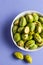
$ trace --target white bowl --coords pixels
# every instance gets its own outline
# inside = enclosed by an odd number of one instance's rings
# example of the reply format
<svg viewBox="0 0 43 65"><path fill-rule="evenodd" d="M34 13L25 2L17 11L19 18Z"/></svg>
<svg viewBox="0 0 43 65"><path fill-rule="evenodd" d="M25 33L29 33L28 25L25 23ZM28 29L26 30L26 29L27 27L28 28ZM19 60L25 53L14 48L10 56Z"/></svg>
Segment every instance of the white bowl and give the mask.
<svg viewBox="0 0 43 65"><path fill-rule="evenodd" d="M30 11L25 11L16 16L12 22L11 27L11 31L10 29L11 35L11 37L15 45L20 49L26 51L30 51L30 52L39 50L43 48L43 47L40 47L36 49L32 50L28 49L28 50L24 48L18 46L14 40L12 30L13 24L15 20L28 13L33 13L33 12L37 13L42 16L43 16L43 14L37 11L29 10Z"/></svg>

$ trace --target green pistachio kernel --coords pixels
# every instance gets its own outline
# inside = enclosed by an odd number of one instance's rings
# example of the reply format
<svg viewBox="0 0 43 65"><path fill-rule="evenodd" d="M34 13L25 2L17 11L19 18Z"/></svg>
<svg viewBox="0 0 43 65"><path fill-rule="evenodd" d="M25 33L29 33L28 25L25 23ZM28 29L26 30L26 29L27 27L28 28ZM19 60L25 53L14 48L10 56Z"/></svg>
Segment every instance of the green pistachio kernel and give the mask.
<svg viewBox="0 0 43 65"><path fill-rule="evenodd" d="M42 29L42 26L40 22L37 22L36 27L36 32L41 33Z"/></svg>
<svg viewBox="0 0 43 65"><path fill-rule="evenodd" d="M39 20L42 24L43 22L43 17L40 17Z"/></svg>
<svg viewBox="0 0 43 65"><path fill-rule="evenodd" d="M25 40L23 41L28 40L28 34L22 34L22 39Z"/></svg>
<svg viewBox="0 0 43 65"><path fill-rule="evenodd" d="M36 32L41 33L42 29L41 26L37 26L36 29L37 27Z"/></svg>
<svg viewBox="0 0 43 65"><path fill-rule="evenodd" d="M31 47L30 48L31 50L36 49L37 49L38 46L35 44Z"/></svg>
<svg viewBox="0 0 43 65"><path fill-rule="evenodd" d="M23 31L24 27L19 27L18 30L19 34L20 33Z"/></svg>
<svg viewBox="0 0 43 65"><path fill-rule="evenodd" d="M25 41L21 40L17 43L19 45L17 46L24 47L24 42Z"/></svg>
<svg viewBox="0 0 43 65"><path fill-rule="evenodd" d="M26 25L27 23L25 17L21 17L20 20L20 25L21 27Z"/></svg>
<svg viewBox="0 0 43 65"><path fill-rule="evenodd" d="M43 29L43 24L41 24L42 26L42 31Z"/></svg>
<svg viewBox="0 0 43 65"><path fill-rule="evenodd" d="M14 39L16 42L20 41L21 38L19 33L15 33L14 38Z"/></svg>
<svg viewBox="0 0 43 65"><path fill-rule="evenodd" d="M25 49L29 49L31 47L35 44L35 41L34 40L30 40L26 42L28 43L25 44Z"/></svg>
<svg viewBox="0 0 43 65"><path fill-rule="evenodd" d="M30 32L33 32L35 29L35 24L33 23L29 23L28 25L30 29Z"/></svg>
<svg viewBox="0 0 43 65"><path fill-rule="evenodd" d="M12 31L14 34L16 33L18 26L13 26Z"/></svg>
<svg viewBox="0 0 43 65"><path fill-rule="evenodd" d="M39 17L37 13L33 13L33 15L34 21L38 21Z"/></svg>
<svg viewBox="0 0 43 65"><path fill-rule="evenodd" d="M27 14L26 17L27 22L33 22L33 16L31 14Z"/></svg>
<svg viewBox="0 0 43 65"><path fill-rule="evenodd" d="M25 31L23 32L28 34L29 32L29 27L27 25L24 30Z"/></svg>
<svg viewBox="0 0 43 65"><path fill-rule="evenodd" d="M15 57L21 60L25 59L24 58L23 54L20 52L15 52L14 55Z"/></svg>
<svg viewBox="0 0 43 65"><path fill-rule="evenodd" d="M41 42L42 40L39 34L37 32L36 34L35 32L34 37L37 42Z"/></svg>
<svg viewBox="0 0 43 65"><path fill-rule="evenodd" d="M18 25L19 23L19 19L17 19L16 21L15 19L14 25Z"/></svg>
<svg viewBox="0 0 43 65"><path fill-rule="evenodd" d="M39 47L43 46L43 39L40 43L36 42L36 45Z"/></svg>
<svg viewBox="0 0 43 65"><path fill-rule="evenodd" d="M43 39L43 30L40 34L40 35Z"/></svg>
<svg viewBox="0 0 43 65"><path fill-rule="evenodd" d="M30 40L34 37L33 36L29 34L28 36L28 40Z"/></svg>
<svg viewBox="0 0 43 65"><path fill-rule="evenodd" d="M32 63L32 57L31 56L27 54L27 55L24 56L24 58L28 63Z"/></svg>
<svg viewBox="0 0 43 65"><path fill-rule="evenodd" d="M29 33L31 34L29 35L32 35L36 32L33 31Z"/></svg>

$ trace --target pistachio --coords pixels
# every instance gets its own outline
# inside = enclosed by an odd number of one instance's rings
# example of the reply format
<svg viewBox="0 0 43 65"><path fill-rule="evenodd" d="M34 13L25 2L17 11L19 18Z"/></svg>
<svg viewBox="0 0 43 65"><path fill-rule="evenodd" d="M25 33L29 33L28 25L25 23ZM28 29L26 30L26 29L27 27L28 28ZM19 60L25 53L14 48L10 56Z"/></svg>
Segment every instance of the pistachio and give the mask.
<svg viewBox="0 0 43 65"><path fill-rule="evenodd" d="M33 17L34 21L38 21L39 17L37 13L33 13Z"/></svg>
<svg viewBox="0 0 43 65"><path fill-rule="evenodd" d="M28 63L32 63L32 57L31 56L27 54L27 55L24 56L24 58Z"/></svg>
<svg viewBox="0 0 43 65"><path fill-rule="evenodd" d="M28 49L34 45L35 43L35 41L33 40L29 40L25 45L26 50L28 47Z"/></svg>
<svg viewBox="0 0 43 65"><path fill-rule="evenodd" d="M18 25L19 23L19 19L17 19L16 21L15 19L14 25Z"/></svg>
<svg viewBox="0 0 43 65"><path fill-rule="evenodd" d="M35 32L34 37L37 42L41 42L42 40L39 34L37 32L36 34Z"/></svg>
<svg viewBox="0 0 43 65"><path fill-rule="evenodd" d="M27 25L24 30L25 31L23 32L28 34L29 32L29 27Z"/></svg>
<svg viewBox="0 0 43 65"><path fill-rule="evenodd" d="M43 22L43 17L40 17L39 20L42 24Z"/></svg>
<svg viewBox="0 0 43 65"><path fill-rule="evenodd" d="M43 39L43 30L40 34L40 35Z"/></svg>
<svg viewBox="0 0 43 65"><path fill-rule="evenodd" d="M27 22L33 22L33 16L31 14L27 14L26 17Z"/></svg>
<svg viewBox="0 0 43 65"><path fill-rule="evenodd" d="M31 47L30 48L31 50L36 49L39 47L35 44Z"/></svg>
<svg viewBox="0 0 43 65"><path fill-rule="evenodd" d="M24 27L19 27L18 30L19 34L20 33L23 31Z"/></svg>
<svg viewBox="0 0 43 65"><path fill-rule="evenodd" d="M21 60L25 59L24 58L23 54L20 52L15 52L14 55L15 57Z"/></svg>
<svg viewBox="0 0 43 65"><path fill-rule="evenodd" d="M28 40L28 34L22 34L22 39L25 40L23 41Z"/></svg>
<svg viewBox="0 0 43 65"><path fill-rule="evenodd" d="M21 27L26 25L27 23L25 17L21 17L20 20L20 25Z"/></svg>
<svg viewBox="0 0 43 65"><path fill-rule="evenodd" d="M20 41L21 38L19 33L17 33L14 35L14 39L16 42Z"/></svg>
<svg viewBox="0 0 43 65"><path fill-rule="evenodd" d="M18 26L13 26L12 31L14 34L16 33Z"/></svg>
<svg viewBox="0 0 43 65"><path fill-rule="evenodd" d="M36 32L41 33L42 29L42 26L40 22L37 22L36 27Z"/></svg>
<svg viewBox="0 0 43 65"><path fill-rule="evenodd" d="M30 32L33 32L35 29L35 24L33 23L29 23L28 25L30 29Z"/></svg>
<svg viewBox="0 0 43 65"><path fill-rule="evenodd" d="M24 47L24 42L25 41L21 40L17 43L19 45L17 46Z"/></svg>

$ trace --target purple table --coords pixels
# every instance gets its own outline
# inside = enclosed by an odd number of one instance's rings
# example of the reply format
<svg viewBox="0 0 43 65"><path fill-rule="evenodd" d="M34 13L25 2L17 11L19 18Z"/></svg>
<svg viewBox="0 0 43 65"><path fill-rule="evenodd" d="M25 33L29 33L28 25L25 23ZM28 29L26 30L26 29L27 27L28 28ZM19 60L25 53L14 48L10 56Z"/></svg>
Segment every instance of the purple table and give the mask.
<svg viewBox="0 0 43 65"><path fill-rule="evenodd" d="M41 51L31 52L25 52L19 49L13 44L10 34L10 28L12 21L16 15L17 15L21 12L27 10L35 10L40 12L43 13L43 0L0 0L0 65L18 65L16 64L21 65L43 65L43 49L39 50ZM29 64L23 61L15 59L12 55L13 51L14 53L16 51L20 51L24 54L28 54L27 53L31 55L33 59L33 63L31 64Z"/></svg>

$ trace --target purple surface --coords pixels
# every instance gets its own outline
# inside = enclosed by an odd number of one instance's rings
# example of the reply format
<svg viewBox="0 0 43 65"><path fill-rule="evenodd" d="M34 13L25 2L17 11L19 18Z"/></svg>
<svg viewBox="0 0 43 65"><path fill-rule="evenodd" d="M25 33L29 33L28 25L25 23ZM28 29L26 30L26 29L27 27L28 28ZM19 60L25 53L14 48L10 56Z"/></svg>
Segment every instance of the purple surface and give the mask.
<svg viewBox="0 0 43 65"><path fill-rule="evenodd" d="M43 65L43 49L39 50L41 51L31 52L25 52L19 49L14 45L10 36L10 26L12 22L12 21L16 15L17 15L21 12L27 10L35 10L40 12L43 13L43 0L0 0L0 65L18 65L16 64L21 65ZM27 53L31 55L33 59L33 63L31 64L29 64L23 61L15 59L12 55L13 51L14 53L16 51L20 51L24 54L28 54Z"/></svg>

